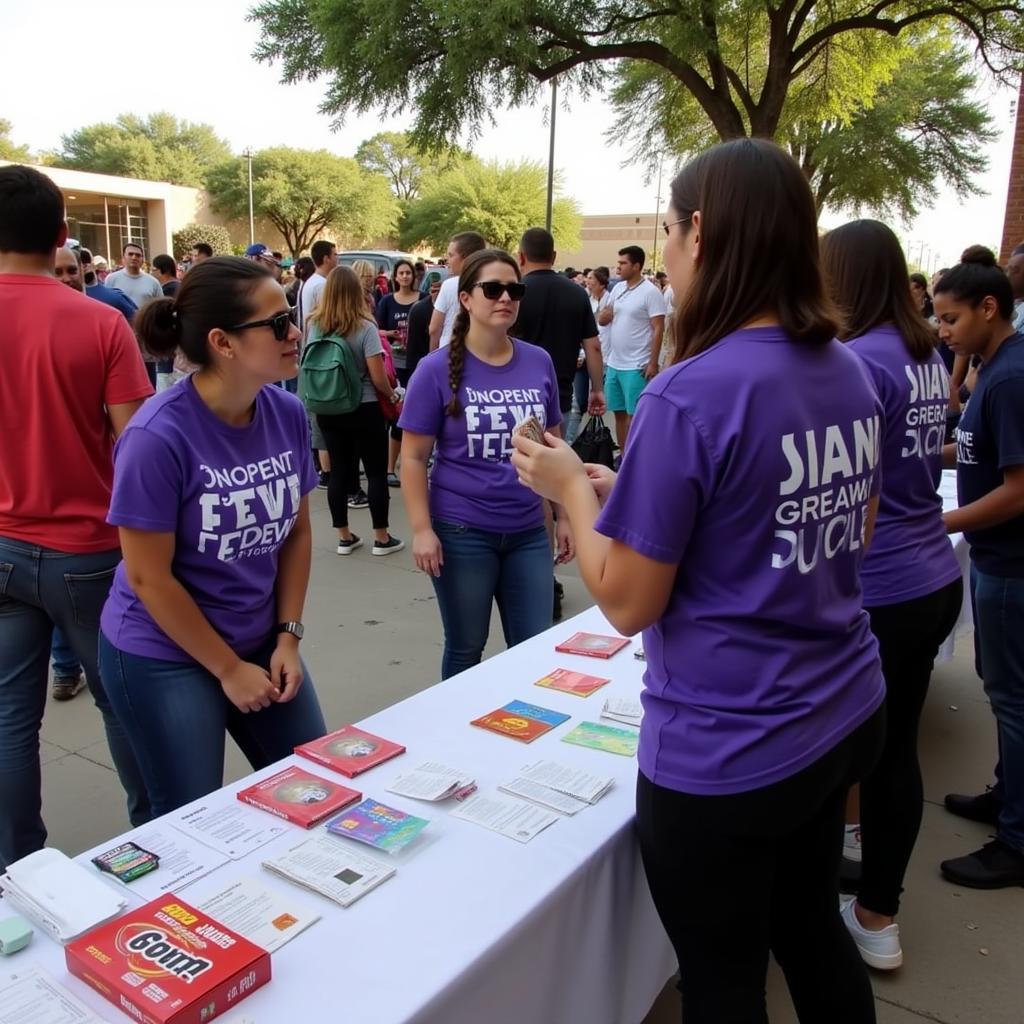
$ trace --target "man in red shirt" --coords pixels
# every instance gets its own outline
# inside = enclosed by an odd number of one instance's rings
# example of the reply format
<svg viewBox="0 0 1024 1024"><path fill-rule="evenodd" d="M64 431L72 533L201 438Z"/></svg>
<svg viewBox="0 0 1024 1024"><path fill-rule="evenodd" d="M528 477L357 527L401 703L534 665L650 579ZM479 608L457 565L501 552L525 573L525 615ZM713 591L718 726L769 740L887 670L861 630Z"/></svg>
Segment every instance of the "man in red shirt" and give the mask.
<svg viewBox="0 0 1024 1024"><path fill-rule="evenodd" d="M47 693L47 666L53 627L58 626L83 665L90 690L101 713L114 762L127 795L132 824L148 821L149 804L131 748L106 699L97 671L98 619L120 556L117 531L105 522L111 493L113 441L152 390L135 337L120 312L59 283L54 276L55 252L67 240L63 195L50 179L31 168L13 165L0 168L0 345L4 353L4 371L0 376L0 868L44 846L47 834L41 816L41 779L38 739Z"/></svg>

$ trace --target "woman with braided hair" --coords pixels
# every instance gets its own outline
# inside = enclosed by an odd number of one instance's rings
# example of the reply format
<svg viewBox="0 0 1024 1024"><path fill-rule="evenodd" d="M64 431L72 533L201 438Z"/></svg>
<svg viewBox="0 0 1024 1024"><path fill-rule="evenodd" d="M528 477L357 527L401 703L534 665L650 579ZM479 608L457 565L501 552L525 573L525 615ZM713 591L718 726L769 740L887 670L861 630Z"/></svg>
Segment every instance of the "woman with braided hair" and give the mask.
<svg viewBox="0 0 1024 1024"><path fill-rule="evenodd" d="M545 503L519 484L510 463L513 432L533 417L542 431L560 436L559 395L553 364L545 350L510 337L523 291L518 265L506 252L491 249L472 254L463 265L458 283L460 310L455 319L450 344L422 358L410 383L402 417L401 489L414 533L413 552L416 565L431 576L441 613L445 637L441 678L447 678L480 662L487 639L493 601L497 601L507 645L512 646L550 627L552 620L551 553L545 527ZM558 561L568 561L574 554L567 521L556 516ZM436 445L435 462L428 489L427 463Z"/></svg>

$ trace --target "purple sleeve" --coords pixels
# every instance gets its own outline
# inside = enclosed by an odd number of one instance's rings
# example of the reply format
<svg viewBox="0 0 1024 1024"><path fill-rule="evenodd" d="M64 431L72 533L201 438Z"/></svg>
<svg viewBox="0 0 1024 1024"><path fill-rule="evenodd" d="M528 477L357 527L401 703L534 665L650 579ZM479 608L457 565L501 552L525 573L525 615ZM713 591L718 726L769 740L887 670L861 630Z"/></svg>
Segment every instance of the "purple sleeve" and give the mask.
<svg viewBox="0 0 1024 1024"><path fill-rule="evenodd" d="M440 357L444 360L421 361L409 381L399 422L400 428L422 436L438 437L443 429L446 405L451 395L441 393L438 380L438 365L447 369L447 359Z"/></svg>
<svg viewBox="0 0 1024 1024"><path fill-rule="evenodd" d="M114 458L114 484L107 522L113 525L154 532L176 533L183 488L182 468L171 447L160 437L141 427L127 429L116 444Z"/></svg>
<svg viewBox="0 0 1024 1024"><path fill-rule="evenodd" d="M682 558L702 510L713 492L716 473L715 463L704 436L686 414L670 402L656 395L643 395L630 429L629 444L613 490L596 523L597 531L628 546L642 555L663 563L678 563ZM671 450L672 458L665 458L666 450Z"/></svg>

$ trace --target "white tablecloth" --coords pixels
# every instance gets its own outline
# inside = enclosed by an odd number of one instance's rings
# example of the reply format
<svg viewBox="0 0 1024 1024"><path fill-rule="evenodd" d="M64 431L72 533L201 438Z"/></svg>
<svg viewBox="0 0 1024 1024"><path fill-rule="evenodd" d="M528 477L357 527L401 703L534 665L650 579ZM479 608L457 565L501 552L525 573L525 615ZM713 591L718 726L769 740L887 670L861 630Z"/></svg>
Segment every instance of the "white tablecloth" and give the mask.
<svg viewBox="0 0 1024 1024"><path fill-rule="evenodd" d="M969 583L970 567L969 546L962 533L949 535L963 578L964 596L959 617L955 626L940 649L937 662L946 662L952 659L956 642L959 636L973 628L973 616ZM939 491L943 504L944 513L958 508L956 470L943 470Z"/></svg>
<svg viewBox="0 0 1024 1024"><path fill-rule="evenodd" d="M360 776L353 784L366 795L431 820L417 844L396 858L397 875L347 910L268 874L258 862L305 835L298 827L241 861L230 862L179 893L192 904L226 887L236 876L258 875L268 888L296 893L319 908L323 919L273 955L273 981L219 1020L226 1024L343 1021L355 1024L522 1024L628 1024L640 1021L675 968L675 959L650 899L632 829L636 760L561 743L560 738L581 720L597 721L605 697L638 695L643 665L631 656L639 640L608 661L558 654L553 647L579 629L611 633L599 611L592 609L462 675L435 686L360 723L370 731L407 745L407 754ZM555 824L525 845L448 815L451 804L429 804L388 794L386 787L397 774L428 758L472 770L483 791L513 776L528 760L551 758L615 777L615 788L596 805ZM468 725L470 720L516 698L572 714L572 720L528 745ZM10 961L12 968L35 961L50 970L97 1012L111 1021L127 1019L65 970L62 949L37 931L30 948ZM612 678L612 684L585 699L532 686L533 682L558 665ZM236 790L292 761L331 776L327 769L293 757L220 792L232 802ZM341 675L335 680L317 679L321 686L373 685Z"/></svg>

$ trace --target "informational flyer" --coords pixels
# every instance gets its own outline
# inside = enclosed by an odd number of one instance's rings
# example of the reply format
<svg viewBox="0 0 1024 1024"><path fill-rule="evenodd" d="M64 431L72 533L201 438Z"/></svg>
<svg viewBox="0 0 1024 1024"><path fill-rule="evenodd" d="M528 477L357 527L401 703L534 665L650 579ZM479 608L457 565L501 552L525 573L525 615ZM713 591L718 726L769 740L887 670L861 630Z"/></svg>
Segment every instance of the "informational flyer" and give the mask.
<svg viewBox="0 0 1024 1024"><path fill-rule="evenodd" d="M544 806L567 815L573 815L589 806L588 803L526 778L517 777L499 785L499 790Z"/></svg>
<svg viewBox="0 0 1024 1024"><path fill-rule="evenodd" d="M491 794L476 793L451 813L451 817L467 821L497 832L521 843L528 842L545 829L560 819L559 815L532 804Z"/></svg>
<svg viewBox="0 0 1024 1024"><path fill-rule="evenodd" d="M388 787L389 792L417 799L429 801L437 801L451 797L460 798L475 786L472 775L464 770L435 762L424 762L411 771L398 776Z"/></svg>
<svg viewBox="0 0 1024 1024"><path fill-rule="evenodd" d="M0 970L0 1024L98 1024L108 1024L107 1019L98 1016L47 972L39 967L27 965L22 969L14 971Z"/></svg>
<svg viewBox="0 0 1024 1024"><path fill-rule="evenodd" d="M286 897L271 890L254 878L244 877L199 904L200 909L255 944L272 953L320 919L320 914L290 894Z"/></svg>
<svg viewBox="0 0 1024 1024"><path fill-rule="evenodd" d="M184 812L179 812L169 820L176 829L234 860L240 859L291 830L290 825L235 801L225 801L212 804L203 804Z"/></svg>

